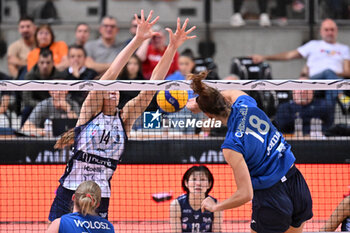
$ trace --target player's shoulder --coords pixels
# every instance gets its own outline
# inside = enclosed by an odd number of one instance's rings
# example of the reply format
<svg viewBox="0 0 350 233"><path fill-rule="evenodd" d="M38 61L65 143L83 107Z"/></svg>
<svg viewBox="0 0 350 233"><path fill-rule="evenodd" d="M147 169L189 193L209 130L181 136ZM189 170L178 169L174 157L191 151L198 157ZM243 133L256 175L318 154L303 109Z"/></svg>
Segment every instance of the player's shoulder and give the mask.
<svg viewBox="0 0 350 233"><path fill-rule="evenodd" d="M187 199L187 194L184 194L180 195L177 199L178 201L182 201Z"/></svg>

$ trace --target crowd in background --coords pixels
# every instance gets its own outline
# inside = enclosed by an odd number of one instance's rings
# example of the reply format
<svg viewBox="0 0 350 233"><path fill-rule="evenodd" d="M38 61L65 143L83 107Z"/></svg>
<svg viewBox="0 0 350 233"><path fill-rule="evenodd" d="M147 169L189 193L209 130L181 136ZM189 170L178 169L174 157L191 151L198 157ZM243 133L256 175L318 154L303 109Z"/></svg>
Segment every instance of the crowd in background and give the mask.
<svg viewBox="0 0 350 233"><path fill-rule="evenodd" d="M19 40L10 43L7 52L8 72L1 72L0 79L29 80L89 80L98 79L107 69L115 57L130 41L135 34L137 25L134 18L130 20L130 37L123 42L118 39L118 23L115 17L109 16L103 17L98 28L99 36L96 40L90 38L91 29L87 23L78 23L75 28L74 39L74 44L67 45L65 41L55 41L55 33L49 24L36 25L32 18L24 15L18 22ZM337 42L338 27L333 20L328 19L323 21L320 30L321 40L312 41L294 50L278 54L266 56L262 55L248 55L244 59L249 60L251 66L255 66L258 72L250 72L249 65L246 61L231 71L232 75L224 79L270 79L272 74L265 71L270 68L266 60L289 60L299 58L304 58L308 61L300 75L300 79L334 79L350 77L350 60L349 47ZM254 92L250 93L283 133L294 133L296 129L296 122L302 125L303 134L310 135L311 128L320 127L323 134L334 126L334 114L336 102L340 104L344 114L348 114L350 101L346 92L327 91L323 92L296 92L290 93ZM45 119L60 118L76 118L87 92L69 92L61 94L47 91L25 91L16 93L1 92L0 119L0 134L10 134L18 130L25 131L34 136L45 136ZM152 71L162 56L167 46L164 28L160 25L155 25L153 30L159 32L157 36L145 41L131 58L118 78L120 80L148 80ZM196 58L193 52L189 49L185 49L181 54L176 54L168 73L167 80L186 80L187 74L199 72L204 69L210 71L208 79L219 79L215 62L209 58ZM230 22L233 27L243 26L245 22L240 12L243 1L234 0L233 5L233 14ZM303 1L286 1L277 3L281 24L286 24L286 15L283 9L289 4L293 4L293 8L301 10ZM272 25L266 9L266 0L259 0L260 16L259 24L264 27ZM126 91L121 92L119 108L123 107L126 103L137 95L138 91ZM153 110L157 109L155 98L147 110ZM180 114L188 115L185 108ZM211 135L217 135L216 130L212 130ZM205 116L191 116L199 119ZM189 132L199 133L198 129ZM247 69L248 73L241 70Z"/></svg>

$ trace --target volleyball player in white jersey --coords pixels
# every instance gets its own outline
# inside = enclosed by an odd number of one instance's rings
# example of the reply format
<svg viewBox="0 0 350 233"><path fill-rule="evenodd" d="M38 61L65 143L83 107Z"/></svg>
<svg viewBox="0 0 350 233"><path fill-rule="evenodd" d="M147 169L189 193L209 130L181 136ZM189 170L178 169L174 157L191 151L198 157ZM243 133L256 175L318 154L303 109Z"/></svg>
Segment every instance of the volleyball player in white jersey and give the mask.
<svg viewBox="0 0 350 233"><path fill-rule="evenodd" d="M70 212L71 198L75 190L82 181L91 180L95 181L101 188L102 192L101 206L97 209L97 213L102 217L107 218L109 202L109 198L111 194L110 181L124 150L126 140L130 133L133 123L142 113L147 108L153 97L156 91L141 91L139 95L127 103L122 110L118 110L119 95L119 91L91 91L84 102L79 117L76 128L64 134L54 147L58 148L62 148L74 143L73 155L68 163L64 174L60 180L60 186L58 187L55 199L51 207L49 218L50 222ZM156 23L158 17L151 22L152 11L145 20L143 11L141 11L141 17L139 20L135 14L135 19L138 24L137 33L130 43L125 47L112 63L110 67L101 78L101 80L113 80L117 78L120 72L136 49L139 47L144 40L158 34L152 31L151 27ZM178 47L183 44L186 40L195 38L195 36L187 36L196 28L194 27L186 31L188 20L187 18L182 27L178 18L176 31L174 34L170 29L166 29L169 34L169 44L163 56L155 68L152 74L151 80L164 80Z"/></svg>

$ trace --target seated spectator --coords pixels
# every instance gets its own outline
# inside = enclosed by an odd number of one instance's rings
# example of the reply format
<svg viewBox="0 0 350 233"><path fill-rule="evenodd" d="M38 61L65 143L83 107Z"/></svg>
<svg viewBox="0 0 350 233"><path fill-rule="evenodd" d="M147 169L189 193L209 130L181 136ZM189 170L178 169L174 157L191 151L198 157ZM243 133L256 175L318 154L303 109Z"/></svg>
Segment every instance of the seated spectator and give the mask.
<svg viewBox="0 0 350 233"><path fill-rule="evenodd" d="M16 110L14 93L6 91L1 91L0 94L0 134L2 135L7 134L11 134L13 133L13 129L17 130L20 126L20 120L16 113L15 109ZM0 80L9 80L12 78L7 75L1 72L0 73Z"/></svg>
<svg viewBox="0 0 350 233"><path fill-rule="evenodd" d="M243 0L232 0L233 8L233 14L231 17L230 22L231 26L236 27L244 26L245 25L245 21L243 19L240 11L243 3ZM260 12L259 25L263 27L267 27L272 25L271 24L269 16L267 13L267 0L258 0L257 3L258 1ZM278 0L280 1L282 0Z"/></svg>
<svg viewBox="0 0 350 233"><path fill-rule="evenodd" d="M118 43L116 39L119 30L117 24L117 20L113 17L107 16L102 19L100 24L99 31L101 36L98 40L89 41L85 44L85 48L87 55L86 66L96 71L100 74L105 72L109 67L111 63L123 48L125 45L125 43Z"/></svg>
<svg viewBox="0 0 350 233"><path fill-rule="evenodd" d="M46 48L40 51L38 63L31 69L32 70L25 75L25 80L47 80L62 79L62 74L55 68L54 64L52 51ZM38 102L50 97L48 91L24 91L22 98L22 125L29 115L32 109L36 106Z"/></svg>
<svg viewBox="0 0 350 233"><path fill-rule="evenodd" d="M59 118L63 119L68 118L73 118L71 119L77 118L80 109L78 104L69 98L68 91L49 91L50 97L38 103L31 113L29 117L25 122L22 128L22 131L35 136L47 136L44 127L44 123L46 119L54 119Z"/></svg>
<svg viewBox="0 0 350 233"><path fill-rule="evenodd" d="M325 79L329 80L338 79L345 77L350 77L350 51L348 46L337 42L338 29L336 23L330 19L326 19L321 23L320 34L323 40L313 40L294 50L272 55L267 55L265 56L256 54L251 57L255 63L259 63L265 60L283 60L281 61L303 58L307 58L307 65L309 69L309 75L310 79ZM335 105L336 98L338 94L338 91L326 91L326 98Z"/></svg>
<svg viewBox="0 0 350 233"><path fill-rule="evenodd" d="M19 21L18 26L18 30L21 36L21 38L9 45L7 56L8 68L10 76L14 79L23 79L27 69L25 68L27 64L27 57L30 51L35 48L35 41L34 36L36 29L36 25L35 27L34 21L31 17L23 16ZM20 78L19 75L20 73L23 73ZM23 70L25 72L19 72Z"/></svg>
<svg viewBox="0 0 350 233"><path fill-rule="evenodd" d="M55 37L51 27L47 24L43 24L38 27L35 33L35 38L36 48L31 51L28 55L27 62L27 70L30 71L38 61L41 48L48 48L52 51L54 63L55 67L59 70L63 70L68 67L68 62L67 57L68 51L68 47L64 41L55 41Z"/></svg>
<svg viewBox="0 0 350 233"><path fill-rule="evenodd" d="M320 230L322 232L326 232L335 231L341 223L341 231L345 232L349 232L350 230L350 195L348 195L342 200L333 212L324 225Z"/></svg>
<svg viewBox="0 0 350 233"><path fill-rule="evenodd" d="M70 45L69 48L68 55L69 67L62 72L62 77L66 80L92 80L97 78L98 74L95 70L90 69L85 66L86 56L86 52L82 46L78 45ZM78 102L80 106L81 106L87 95L87 92L83 91L71 91L70 94L74 100Z"/></svg>
<svg viewBox="0 0 350 233"><path fill-rule="evenodd" d="M196 73L195 70L195 68L196 64L195 64L193 52L189 49L185 49L180 55L178 59L178 67L179 69L175 72L167 77L166 76L166 80L187 80L187 75L191 74L192 73Z"/></svg>
<svg viewBox="0 0 350 233"><path fill-rule="evenodd" d="M318 119L322 120L322 130L323 132L329 128L333 124L334 120L334 109L331 102L324 99L315 98L313 90L293 90L293 99L289 101L283 103L278 106L275 118L275 123L278 129L283 133L291 133L295 132L295 120L299 117L302 121L302 131L304 135L310 135L311 121L313 119ZM300 78L305 80L307 78L302 74Z"/></svg>
<svg viewBox="0 0 350 233"><path fill-rule="evenodd" d="M132 55L129 60L127 64L125 65L117 79L120 80L144 80L143 73L142 75L141 68L141 62L139 58L135 55ZM123 108L126 103L137 96L138 95L140 91L120 91L119 103L118 108Z"/></svg>
<svg viewBox="0 0 350 233"><path fill-rule="evenodd" d="M76 25L75 32L75 44L77 45L84 46L87 41L89 40L90 34L90 28L88 24L84 23L79 23Z"/></svg>
<svg viewBox="0 0 350 233"><path fill-rule="evenodd" d="M167 46L166 42L165 31L160 25L153 25L153 32L157 32L159 33L148 40L146 39L136 52L136 54L142 62L142 71L146 80L150 79L153 70L163 55L165 51ZM176 53L167 75L167 76L173 73L178 70L178 53Z"/></svg>

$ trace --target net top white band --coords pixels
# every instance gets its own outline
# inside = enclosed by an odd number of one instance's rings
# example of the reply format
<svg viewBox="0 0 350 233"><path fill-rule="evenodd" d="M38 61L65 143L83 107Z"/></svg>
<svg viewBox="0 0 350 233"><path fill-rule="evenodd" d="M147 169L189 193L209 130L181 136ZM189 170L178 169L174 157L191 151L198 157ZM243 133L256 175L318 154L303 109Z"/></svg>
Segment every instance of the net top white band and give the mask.
<svg viewBox="0 0 350 233"><path fill-rule="evenodd" d="M11 80L6 80L4 81L0 81L0 91L39 91L58 90L79 91L102 90L173 90L191 90L190 85L190 81L178 81L162 80L152 81L148 80L142 81L133 81L115 80L111 81L107 80L74 81L62 80L33 80L29 81ZM301 90L350 90L350 80L342 80L337 80L214 80L208 80L204 81L206 84L219 90Z"/></svg>

